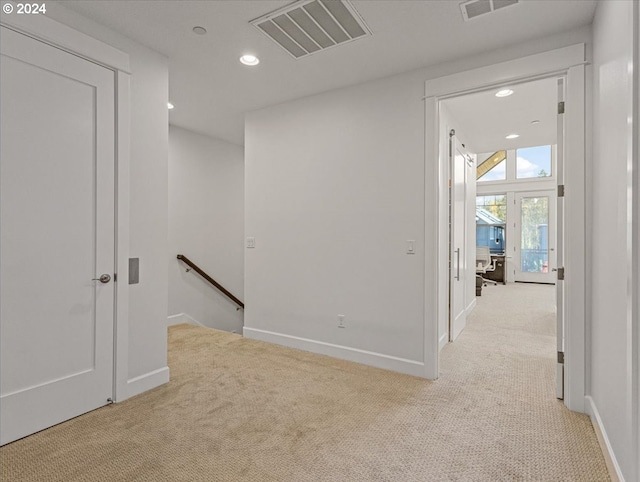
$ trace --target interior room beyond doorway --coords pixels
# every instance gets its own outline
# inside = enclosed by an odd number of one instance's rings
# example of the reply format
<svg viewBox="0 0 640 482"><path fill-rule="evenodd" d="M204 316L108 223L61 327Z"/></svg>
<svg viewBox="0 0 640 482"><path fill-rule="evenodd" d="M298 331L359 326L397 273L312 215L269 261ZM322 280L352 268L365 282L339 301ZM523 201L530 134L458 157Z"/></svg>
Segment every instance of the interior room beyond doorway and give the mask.
<svg viewBox="0 0 640 482"><path fill-rule="evenodd" d="M486 90L443 100L440 105L440 130L449 136L449 308L448 341L454 342L465 328L473 310L487 310L487 296L504 305L506 291L514 291L510 287L519 282L552 285L556 284L557 261L562 259L563 250L557 251L562 235L562 203L558 202L557 191L563 172L564 142L564 119L563 114L564 78L553 77ZM551 335L547 348L561 353L564 349L564 330L562 296L563 285L559 284L556 289L552 286L545 288L552 311ZM521 285L518 289L518 299L510 301L515 320L534 311L525 301L531 292L542 288ZM564 363L558 358L555 384L557 398L564 399ZM473 170L460 177L462 164L473 166ZM492 306L497 315L502 312L502 306ZM547 383L551 389L555 383L551 376ZM512 331L508 330L500 335L507 338ZM539 320L531 319L531 330ZM470 283L474 275L476 284Z"/></svg>
<svg viewBox="0 0 640 482"><path fill-rule="evenodd" d="M558 79L552 77L501 88L484 91L448 99L442 102L452 125L456 127L456 132L476 158L476 245L488 247L496 269L486 276L500 282L520 282L555 283L556 253L556 198L558 151L557 145L558 129L557 115L558 95Z"/></svg>

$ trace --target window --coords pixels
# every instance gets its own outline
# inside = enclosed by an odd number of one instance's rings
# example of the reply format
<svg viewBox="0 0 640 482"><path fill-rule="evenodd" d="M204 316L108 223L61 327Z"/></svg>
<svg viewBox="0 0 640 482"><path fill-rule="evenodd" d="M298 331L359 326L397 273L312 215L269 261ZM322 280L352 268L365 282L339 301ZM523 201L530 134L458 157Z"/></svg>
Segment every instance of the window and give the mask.
<svg viewBox="0 0 640 482"><path fill-rule="evenodd" d="M506 180L506 161L507 155L506 151L498 151L483 159L485 160L478 163L477 170L477 182L495 181ZM485 156L482 156L481 159Z"/></svg>
<svg viewBox="0 0 640 482"><path fill-rule="evenodd" d="M491 254L504 254L505 250L505 235L507 204L506 198L506 194L476 196L476 245L489 247Z"/></svg>
<svg viewBox="0 0 640 482"><path fill-rule="evenodd" d="M516 175L517 179L522 179L550 177L552 173L551 146L547 145L527 148L517 149L516 154Z"/></svg>
<svg viewBox="0 0 640 482"><path fill-rule="evenodd" d="M506 223L506 213L507 207L506 194L499 194L495 195L476 196L476 207L479 208L481 213L486 212L490 214L494 219L492 223Z"/></svg>

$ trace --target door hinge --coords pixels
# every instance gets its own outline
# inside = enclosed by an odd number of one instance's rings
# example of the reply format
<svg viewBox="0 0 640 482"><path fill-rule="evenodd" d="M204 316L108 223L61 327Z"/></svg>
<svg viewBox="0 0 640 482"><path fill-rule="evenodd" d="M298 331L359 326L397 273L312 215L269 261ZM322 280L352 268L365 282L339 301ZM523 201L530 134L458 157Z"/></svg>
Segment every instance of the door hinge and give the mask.
<svg viewBox="0 0 640 482"><path fill-rule="evenodd" d="M563 185L558 185L558 197L564 197L565 193L565 186Z"/></svg>
<svg viewBox="0 0 640 482"><path fill-rule="evenodd" d="M564 364L564 352L557 351L557 363L562 364Z"/></svg>
<svg viewBox="0 0 640 482"><path fill-rule="evenodd" d="M564 114L565 112L565 102L563 101L558 103L558 114Z"/></svg>
<svg viewBox="0 0 640 482"><path fill-rule="evenodd" d="M553 271L557 271L557 280L564 280L565 278L565 269L564 267L560 267L556 269L554 267Z"/></svg>

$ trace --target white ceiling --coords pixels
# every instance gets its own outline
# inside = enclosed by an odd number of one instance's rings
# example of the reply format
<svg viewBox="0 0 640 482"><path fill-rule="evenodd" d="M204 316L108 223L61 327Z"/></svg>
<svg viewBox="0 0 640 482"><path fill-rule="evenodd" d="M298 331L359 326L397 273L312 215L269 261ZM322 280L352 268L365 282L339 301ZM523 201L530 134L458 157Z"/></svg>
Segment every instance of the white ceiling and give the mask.
<svg viewBox="0 0 640 482"><path fill-rule="evenodd" d="M481 153L495 152L497 150L555 144L557 135L557 112L558 92L557 79L551 78L515 85L507 86L515 92L510 96L501 98L494 96L498 89L470 94L443 101L459 127L459 133L466 141L474 152ZM506 135L514 133L521 135L516 139L511 140L505 139ZM531 124L532 120L540 120L538 124Z"/></svg>
<svg viewBox="0 0 640 482"><path fill-rule="evenodd" d="M458 0L355 0L351 1L372 31L374 35L296 61L247 22L292 2L277 0L212 0L208 1L168 0L157 1L147 0L108 1L104 0L64 0L47 6L55 19L55 7L59 4L125 35L169 57L170 65L170 99L176 106L169 117L172 124L242 145L244 134L244 113L270 105L348 85L465 57L590 24L595 10L596 0L523 0L518 4L466 22L462 18ZM261 61L257 67L249 68L238 63L239 56L248 52L256 54ZM192 33L193 26L206 27L208 34L201 37Z"/></svg>

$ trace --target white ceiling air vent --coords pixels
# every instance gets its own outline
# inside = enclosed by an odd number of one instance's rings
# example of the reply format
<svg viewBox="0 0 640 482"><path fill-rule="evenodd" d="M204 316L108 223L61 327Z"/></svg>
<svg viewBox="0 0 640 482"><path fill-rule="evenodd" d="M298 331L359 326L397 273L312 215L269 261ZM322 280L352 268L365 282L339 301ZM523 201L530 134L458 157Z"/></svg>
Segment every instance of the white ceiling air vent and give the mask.
<svg viewBox="0 0 640 482"><path fill-rule="evenodd" d="M348 0L301 0L249 22L261 31L283 48L296 59L304 57L323 50L371 35L371 32L355 9Z"/></svg>
<svg viewBox="0 0 640 482"><path fill-rule="evenodd" d="M490 13L503 8L519 3L519 0L472 0L460 4L460 8L464 19L466 21L479 16Z"/></svg>

